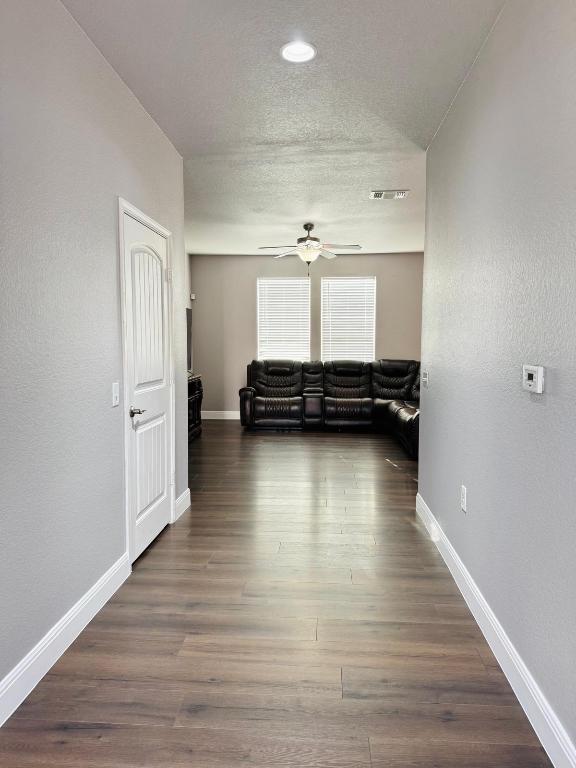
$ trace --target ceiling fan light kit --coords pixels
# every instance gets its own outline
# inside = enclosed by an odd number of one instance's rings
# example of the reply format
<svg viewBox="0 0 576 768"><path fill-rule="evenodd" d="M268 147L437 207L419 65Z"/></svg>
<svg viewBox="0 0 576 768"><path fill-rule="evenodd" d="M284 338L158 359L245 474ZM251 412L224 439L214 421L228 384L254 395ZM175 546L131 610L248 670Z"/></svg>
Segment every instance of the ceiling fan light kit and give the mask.
<svg viewBox="0 0 576 768"><path fill-rule="evenodd" d="M317 248L311 248L305 247L303 248L298 248L297 253L298 257L304 262L309 264L315 261L321 254L321 249Z"/></svg>
<svg viewBox="0 0 576 768"><path fill-rule="evenodd" d="M260 247L260 250L277 250L287 248L283 253L278 254L273 258L282 258L289 255L296 255L309 266L313 262L320 256L329 259L336 258L338 254L334 253L331 249L345 250L360 250L361 246L357 244L339 245L333 244L321 243L319 238L311 235L315 224L308 222L302 226L307 233L304 237L297 238L295 246L268 246Z"/></svg>

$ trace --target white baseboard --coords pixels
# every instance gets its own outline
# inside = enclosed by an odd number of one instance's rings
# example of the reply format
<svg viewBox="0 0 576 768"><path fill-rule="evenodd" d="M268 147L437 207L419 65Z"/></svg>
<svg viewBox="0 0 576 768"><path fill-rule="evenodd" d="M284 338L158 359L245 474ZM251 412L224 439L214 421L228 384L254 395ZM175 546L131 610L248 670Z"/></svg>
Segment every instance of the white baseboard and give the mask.
<svg viewBox="0 0 576 768"><path fill-rule="evenodd" d="M492 650L549 757L556 768L576 768L576 747L499 621L423 498L418 493L416 501L416 512L440 552L472 613Z"/></svg>
<svg viewBox="0 0 576 768"><path fill-rule="evenodd" d="M240 420L240 414L239 410L237 411L202 411L202 419L211 420Z"/></svg>
<svg viewBox="0 0 576 768"><path fill-rule="evenodd" d="M130 574L131 570L128 553L124 553L112 566L48 632L16 666L0 682L0 726L7 720L85 627L117 590Z"/></svg>
<svg viewBox="0 0 576 768"><path fill-rule="evenodd" d="M191 497L190 490L188 487L184 492L177 497L175 501L174 515L173 518L172 523L174 523L190 508L191 504Z"/></svg>

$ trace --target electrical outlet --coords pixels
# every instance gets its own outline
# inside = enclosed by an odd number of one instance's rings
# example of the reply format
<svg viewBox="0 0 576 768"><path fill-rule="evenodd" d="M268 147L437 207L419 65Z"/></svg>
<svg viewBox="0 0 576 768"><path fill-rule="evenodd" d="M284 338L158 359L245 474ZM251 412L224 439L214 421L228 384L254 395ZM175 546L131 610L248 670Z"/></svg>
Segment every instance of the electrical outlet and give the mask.
<svg viewBox="0 0 576 768"><path fill-rule="evenodd" d="M461 505L461 509L465 514L467 511L467 491L465 486L461 485L460 501Z"/></svg>

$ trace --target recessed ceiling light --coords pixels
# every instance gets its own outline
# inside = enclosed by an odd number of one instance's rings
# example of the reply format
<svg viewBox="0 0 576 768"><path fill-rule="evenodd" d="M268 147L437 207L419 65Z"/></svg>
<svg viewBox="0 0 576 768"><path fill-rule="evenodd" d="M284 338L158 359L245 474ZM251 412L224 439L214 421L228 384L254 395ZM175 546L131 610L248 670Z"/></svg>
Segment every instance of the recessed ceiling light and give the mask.
<svg viewBox="0 0 576 768"><path fill-rule="evenodd" d="M287 44L282 47L281 52L282 57L289 62L298 63L303 63L312 60L316 55L316 50L314 46L308 43L301 41L296 41Z"/></svg>

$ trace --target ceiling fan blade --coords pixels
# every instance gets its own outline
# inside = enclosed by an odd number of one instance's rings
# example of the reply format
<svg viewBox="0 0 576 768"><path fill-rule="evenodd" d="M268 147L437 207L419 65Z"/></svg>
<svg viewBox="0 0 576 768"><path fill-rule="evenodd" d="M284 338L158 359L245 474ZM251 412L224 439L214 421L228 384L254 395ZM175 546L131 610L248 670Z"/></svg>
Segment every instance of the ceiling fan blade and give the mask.
<svg viewBox="0 0 576 768"><path fill-rule="evenodd" d="M281 258L296 252L298 248L292 248L289 250L284 252L273 257L275 259Z"/></svg>
<svg viewBox="0 0 576 768"><path fill-rule="evenodd" d="M348 250L357 250L361 249L361 246L357 244L350 244L346 245L336 244L327 244L323 244L323 248L331 249Z"/></svg>
<svg viewBox="0 0 576 768"><path fill-rule="evenodd" d="M333 253L330 251L325 248L321 249L321 254L324 258L329 259L333 259L337 257L337 254Z"/></svg>
<svg viewBox="0 0 576 768"><path fill-rule="evenodd" d="M283 245L281 246L275 246L259 247L260 250L271 249L276 250L286 248L291 248L295 246L289 245Z"/></svg>

